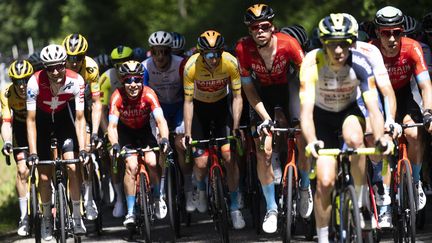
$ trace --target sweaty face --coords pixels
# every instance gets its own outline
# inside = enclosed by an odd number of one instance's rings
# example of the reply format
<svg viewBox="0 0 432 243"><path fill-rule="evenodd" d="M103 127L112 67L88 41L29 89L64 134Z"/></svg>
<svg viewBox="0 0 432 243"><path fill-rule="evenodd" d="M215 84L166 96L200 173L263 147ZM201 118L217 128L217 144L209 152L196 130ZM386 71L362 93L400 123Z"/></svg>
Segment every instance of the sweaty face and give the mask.
<svg viewBox="0 0 432 243"><path fill-rule="evenodd" d="M257 45L261 46L265 45L270 41L272 34L274 30L274 27L271 22L267 21L260 21L262 22L257 22L252 24L248 27L250 35L251 35Z"/></svg>
<svg viewBox="0 0 432 243"><path fill-rule="evenodd" d="M66 68L65 63L59 63L61 64L52 65L45 67L48 77L51 83L52 82L57 83L61 83L65 77L66 72Z"/></svg>
<svg viewBox="0 0 432 243"><path fill-rule="evenodd" d="M323 45L326 52L330 61L331 65L337 67L339 67L344 66L349 54L349 48L351 47L351 43L347 40L333 40L331 41L324 41Z"/></svg>
<svg viewBox="0 0 432 243"><path fill-rule="evenodd" d="M385 50L390 51L398 51L400 48L400 41L403 34L403 29L399 27L395 28L394 27L390 28L378 28L377 31L377 35L380 40L381 44L381 45Z"/></svg>
<svg viewBox="0 0 432 243"><path fill-rule="evenodd" d="M151 49L151 53L153 61L158 69L164 70L164 69L168 68L170 63L171 57L171 48L163 46L153 46Z"/></svg>

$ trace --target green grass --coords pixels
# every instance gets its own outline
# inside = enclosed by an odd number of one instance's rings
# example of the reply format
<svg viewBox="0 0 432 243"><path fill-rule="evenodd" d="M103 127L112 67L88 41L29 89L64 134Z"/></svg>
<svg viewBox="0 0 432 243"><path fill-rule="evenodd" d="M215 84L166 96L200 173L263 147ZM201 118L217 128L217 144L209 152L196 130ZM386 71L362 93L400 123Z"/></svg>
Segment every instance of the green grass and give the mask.
<svg viewBox="0 0 432 243"><path fill-rule="evenodd" d="M12 231L16 230L18 217L19 217L19 210L17 196L15 187L16 169L16 165L12 158L10 167L6 165L4 156L0 154L0 235L3 235ZM1 149L4 143L0 142L0 147Z"/></svg>

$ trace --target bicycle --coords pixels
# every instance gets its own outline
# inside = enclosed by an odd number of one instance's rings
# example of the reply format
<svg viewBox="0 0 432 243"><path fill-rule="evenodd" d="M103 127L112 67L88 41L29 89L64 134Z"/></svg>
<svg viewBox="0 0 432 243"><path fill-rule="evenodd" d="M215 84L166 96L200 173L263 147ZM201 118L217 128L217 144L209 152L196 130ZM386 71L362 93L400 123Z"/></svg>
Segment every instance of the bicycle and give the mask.
<svg viewBox="0 0 432 243"><path fill-rule="evenodd" d="M224 171L221 164L219 160L220 156L217 142L225 140L236 140L235 136L230 136L215 138L213 138L213 129L210 129L210 139L198 140L194 140L187 144L187 151L190 151L191 147L203 144L207 144L209 155L209 164L208 177L207 192L208 200L210 203L209 211L218 232L219 232L220 236L222 242L229 242L229 236L228 229L229 221L227 199L224 178ZM189 140L186 136L186 141L190 141Z"/></svg>
<svg viewBox="0 0 432 243"><path fill-rule="evenodd" d="M138 171L136 179L136 203L135 207L138 209L138 213L136 213L138 216L136 225L139 230L141 236L144 238L145 242L151 242L151 226L154 221L155 207L151 194L151 190L150 179L146 166L144 162L144 152L152 152L159 151L159 147L153 147L155 148L142 149L140 148L134 149L120 150L120 155L124 156L128 154L138 154ZM127 227L130 233L129 238L132 238L132 236L135 231L135 227ZM114 162L117 160L116 156L113 156L113 165L117 167L117 162ZM117 155L119 152L114 150L112 154ZM118 168L113 168L115 172Z"/></svg>
<svg viewBox="0 0 432 243"><path fill-rule="evenodd" d="M360 148L356 149L348 148L346 149L319 149L317 153L321 156L332 156L336 157L337 165L337 170L335 186L333 192L331 201L333 206L331 212L331 216L329 228L329 237L336 240L334 242L355 242L359 243L363 242L362 235L362 231L360 223L360 212L353 182L353 179L350 173L350 156L355 155L378 155L382 153L378 148Z"/></svg>
<svg viewBox="0 0 432 243"><path fill-rule="evenodd" d="M245 143L242 147L246 149L244 155L246 158L246 189L245 189L247 205L250 205L250 212L252 216L252 220L253 226L257 235L261 233L261 221L260 223L261 215L261 196L260 183L258 179L257 170L257 161L256 154L255 145L252 134L256 127L240 126L239 129L244 131L245 137Z"/></svg>
<svg viewBox="0 0 432 243"><path fill-rule="evenodd" d="M29 180L30 184L29 186L30 190L29 207L29 220L30 232L34 233L35 243L41 243L41 220L42 214L39 206L38 193L36 183L37 179L36 172L36 166L29 166L27 162L27 166L30 167ZM28 150L28 146L24 147L13 147L11 151L18 150ZM10 155L4 157L8 166L10 165Z"/></svg>

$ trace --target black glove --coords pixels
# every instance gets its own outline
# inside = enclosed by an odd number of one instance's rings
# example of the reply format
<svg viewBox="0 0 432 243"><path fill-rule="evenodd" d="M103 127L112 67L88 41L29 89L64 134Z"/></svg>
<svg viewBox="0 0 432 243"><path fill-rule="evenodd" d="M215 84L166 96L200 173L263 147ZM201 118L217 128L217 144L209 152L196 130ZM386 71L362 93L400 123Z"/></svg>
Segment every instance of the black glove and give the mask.
<svg viewBox="0 0 432 243"><path fill-rule="evenodd" d="M92 147L98 149L102 144L101 138L100 140L97 133L93 133L91 136L90 141Z"/></svg>
<svg viewBox="0 0 432 243"><path fill-rule="evenodd" d="M87 151L83 150L82 149L79 153L79 158L82 163L83 161L85 165L89 160L89 155Z"/></svg>
<svg viewBox="0 0 432 243"><path fill-rule="evenodd" d="M27 159L28 165L32 165L38 161L39 159L37 154L33 153L31 154L27 157Z"/></svg>
<svg viewBox="0 0 432 243"><path fill-rule="evenodd" d="M9 156L12 151L13 145L9 142L5 142L2 149L2 152L4 156Z"/></svg>
<svg viewBox="0 0 432 243"><path fill-rule="evenodd" d="M121 149L119 144L117 143L116 143L112 145L113 156L117 157L120 152ZM116 153L118 154L114 154L114 152Z"/></svg>
<svg viewBox="0 0 432 243"><path fill-rule="evenodd" d="M161 151L161 152L166 153L171 149L170 146L168 138L161 138L159 145L159 147Z"/></svg>
<svg viewBox="0 0 432 243"><path fill-rule="evenodd" d="M426 109L423 113L423 123L426 128L427 130L429 126L432 121L432 110L428 109Z"/></svg>

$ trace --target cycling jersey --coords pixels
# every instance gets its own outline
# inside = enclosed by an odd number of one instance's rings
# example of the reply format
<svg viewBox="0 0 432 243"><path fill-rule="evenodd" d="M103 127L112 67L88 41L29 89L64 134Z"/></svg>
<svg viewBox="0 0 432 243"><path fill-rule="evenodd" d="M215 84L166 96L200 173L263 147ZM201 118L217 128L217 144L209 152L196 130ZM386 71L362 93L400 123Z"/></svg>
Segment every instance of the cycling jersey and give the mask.
<svg viewBox="0 0 432 243"><path fill-rule="evenodd" d="M19 97L12 83L11 83L2 90L0 94L1 105L2 109L1 110L2 120L5 122L12 122L12 116L11 109L13 112L13 119L20 122L25 122L26 120L26 116L27 112L26 107L26 100Z"/></svg>
<svg viewBox="0 0 432 243"><path fill-rule="evenodd" d="M32 75L27 86L27 111L35 111L36 108L44 112L53 114L64 109L67 105L69 100L75 99L75 110L80 111L84 111L84 86L85 86L83 78L78 74L66 68L65 79L56 96L51 93L50 84L46 71L44 70L39 71Z"/></svg>
<svg viewBox="0 0 432 243"><path fill-rule="evenodd" d="M119 88L112 94L110 102L109 119L110 122L117 122L118 120L128 127L134 129L139 129L145 126L150 126L149 119L150 121L150 113L155 117L162 115L163 117L163 113L161 108L157 97L154 91L150 87L144 86L140 96L141 97L133 100L128 97L124 88ZM115 110L118 110L119 116L115 115Z"/></svg>
<svg viewBox="0 0 432 243"><path fill-rule="evenodd" d="M377 92L375 86L375 79L373 75L372 68L365 56L357 51L351 50L345 66L336 72L332 71L329 65L328 60L325 56L323 49L315 49L307 54L301 66L300 73L300 80L301 84L300 91L300 103L312 103L316 106L326 111L339 112L344 110L356 101L359 86L365 100L371 97L377 97Z"/></svg>
<svg viewBox="0 0 432 243"><path fill-rule="evenodd" d="M360 41L356 41L356 46L355 50L361 53L366 56L373 70L374 75L377 83L379 87L380 87L391 84L387 70L385 65L383 59L382 55L379 49L375 46L369 43L364 42Z"/></svg>
<svg viewBox="0 0 432 243"><path fill-rule="evenodd" d="M383 53L384 62L388 72L393 88L395 91L410 84L410 80L412 75L416 76L417 84L430 79L425 61L423 55L422 49L419 43L412 39L405 37L401 37L400 42L400 50L399 54L393 57L386 57ZM377 39L370 42L375 45L381 49L381 44L379 39Z"/></svg>
<svg viewBox="0 0 432 243"><path fill-rule="evenodd" d="M207 68L204 60L199 53L192 55L185 65L184 74L184 85L185 99L190 100L194 99L208 103L213 103L220 100L229 94L229 84L234 94L241 94L241 84L237 61L234 56L233 56L227 52L223 52L220 63L213 72L209 71Z"/></svg>
<svg viewBox="0 0 432 243"><path fill-rule="evenodd" d="M102 105L109 105L110 99L111 96L116 89L119 88L123 87L123 86L120 82L117 72L115 68L111 68L109 69L103 73L99 79L100 92L100 96Z"/></svg>
<svg viewBox="0 0 432 243"><path fill-rule="evenodd" d="M157 69L153 61L152 57L148 58L144 61L142 63L145 69L144 72L144 84L152 88L158 96L160 103L165 104L174 104L183 101L183 86L182 79L180 75L180 66L182 62L183 58L179 57L180 56L171 55L171 62L170 66L168 70L162 72Z"/></svg>
<svg viewBox="0 0 432 243"><path fill-rule="evenodd" d="M81 69L79 73L83 78L86 83L90 86L91 95L94 97L95 96L99 96L100 94L100 87L98 82L99 76L99 69L97 64L91 57L85 56Z"/></svg>
<svg viewBox="0 0 432 243"><path fill-rule="evenodd" d="M290 65L292 62L298 68L299 68L304 57L303 51L296 39L288 35L281 33L275 33L272 38L276 38L276 51L271 69L272 70L268 70L263 59L259 53L257 46L252 37L246 37L241 39L236 46L236 51L239 62L240 70L240 74L244 83L248 83L252 82L251 75L254 73L262 86L267 86L275 84L284 84L288 82L288 77L287 77Z"/></svg>

